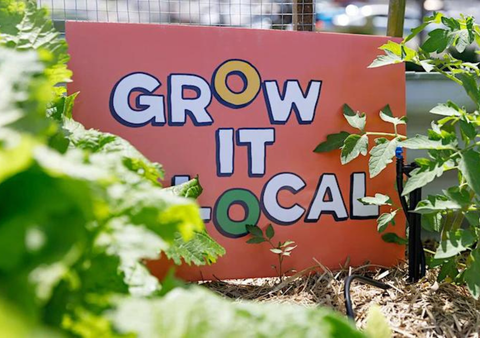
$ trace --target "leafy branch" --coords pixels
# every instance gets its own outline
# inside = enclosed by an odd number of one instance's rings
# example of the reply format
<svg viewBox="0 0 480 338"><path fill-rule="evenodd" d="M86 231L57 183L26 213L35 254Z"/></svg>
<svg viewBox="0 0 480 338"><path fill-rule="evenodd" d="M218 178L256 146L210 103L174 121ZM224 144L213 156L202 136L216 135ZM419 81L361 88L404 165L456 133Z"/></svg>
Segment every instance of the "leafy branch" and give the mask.
<svg viewBox="0 0 480 338"><path fill-rule="evenodd" d="M371 68L408 62L423 67L426 72L438 72L462 87L477 107L472 113L450 101L438 105L429 111L440 119L433 121L426 134L408 138L397 133L396 120L392 120L392 115L382 110L380 116L383 120L394 124L394 133L377 133L375 141L375 145L370 151L369 167L370 177L376 177L392 160L396 147L419 150L426 150L428 157L415 159L418 168L412 171L404 186L403 195L407 196L410 192L423 187L449 171L456 171L459 185L443 190L442 194L430 196L418 203L414 212L422 215L422 228L439 234L440 241L436 250L429 258L429 267L440 267L438 279L452 281L466 284L473 296L478 299L480 295L480 248L477 243L480 237L480 114L480 89L478 85L480 74L478 64L461 61L451 55L450 49L462 53L474 43L480 44L480 28L474 21L473 17L449 18L439 12L425 19L422 25L412 30L411 34L401 43L390 41L379 48L385 53L377 57L370 66ZM321 152L341 149L341 159L344 165L360 155L367 155L369 133L364 131L366 119L365 114L353 113L352 109L344 107L344 113L350 126L360 130L360 134L350 134L346 132L327 136L327 140L319 145L314 151ZM429 32L427 40L415 51L405 44L432 23L436 25L435 29ZM379 233L384 231L387 225L394 222L394 217L399 209L394 208L388 213L383 213L377 220ZM364 203L382 206L391 206L391 200L386 196L378 194L374 197L359 199ZM401 243L405 241L392 233L381 236L387 241Z"/></svg>
<svg viewBox="0 0 480 338"><path fill-rule="evenodd" d="M296 247L295 242L289 240L282 242L279 241L277 245L274 244L272 240L275 235L275 231L271 223L266 227L265 235L260 227L253 225L246 225L247 231L253 236L246 242L249 244L260 244L266 242L271 246L270 252L276 254L278 259L278 266L272 266L275 270L281 281L284 275L283 266L283 262L285 258L290 256L292 252Z"/></svg>

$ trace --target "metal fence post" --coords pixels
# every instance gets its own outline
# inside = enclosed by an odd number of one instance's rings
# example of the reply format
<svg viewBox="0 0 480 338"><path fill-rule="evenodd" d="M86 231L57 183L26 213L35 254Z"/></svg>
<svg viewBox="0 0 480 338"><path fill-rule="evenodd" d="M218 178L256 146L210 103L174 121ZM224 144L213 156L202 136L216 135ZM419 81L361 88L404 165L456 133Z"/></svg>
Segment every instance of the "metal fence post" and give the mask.
<svg viewBox="0 0 480 338"><path fill-rule="evenodd" d="M405 16L406 0L390 0L389 3L388 21L387 32L387 36L396 37L403 37L404 22Z"/></svg>
<svg viewBox="0 0 480 338"><path fill-rule="evenodd" d="M295 0L293 8L293 19L294 29L297 31L314 31L314 4L313 0Z"/></svg>

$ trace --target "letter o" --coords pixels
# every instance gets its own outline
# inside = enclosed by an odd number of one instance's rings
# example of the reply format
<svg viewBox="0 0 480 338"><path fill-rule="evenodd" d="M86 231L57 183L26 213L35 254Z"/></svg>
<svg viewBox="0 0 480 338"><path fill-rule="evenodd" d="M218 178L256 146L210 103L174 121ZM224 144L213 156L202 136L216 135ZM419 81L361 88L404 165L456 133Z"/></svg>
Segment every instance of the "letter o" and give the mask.
<svg viewBox="0 0 480 338"><path fill-rule="evenodd" d="M232 108L241 108L247 106L254 100L260 91L261 83L260 75L253 65L246 61L233 59L224 62L216 69L212 77L212 82L214 89L215 97L223 104ZM237 75L241 77L244 83L244 86L242 90L238 92L231 90L227 83L228 77L231 75Z"/></svg>
<svg viewBox="0 0 480 338"><path fill-rule="evenodd" d="M215 205L213 213L214 213L213 222L218 231L227 237L234 238L242 237L248 234L246 229L246 225L256 225L260 217L260 205L256 196L251 192L249 190L236 188L225 191L218 199ZM229 216L229 208L235 204L240 205L244 208L245 216L243 220L239 221L231 220Z"/></svg>

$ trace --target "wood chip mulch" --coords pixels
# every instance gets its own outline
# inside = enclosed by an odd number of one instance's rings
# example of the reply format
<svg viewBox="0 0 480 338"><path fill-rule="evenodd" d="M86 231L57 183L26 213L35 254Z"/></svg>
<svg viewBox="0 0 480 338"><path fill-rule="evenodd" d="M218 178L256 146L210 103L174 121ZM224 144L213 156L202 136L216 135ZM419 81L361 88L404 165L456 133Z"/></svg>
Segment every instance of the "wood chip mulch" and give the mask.
<svg viewBox="0 0 480 338"><path fill-rule="evenodd" d="M437 270L429 270L426 277L414 284L407 283L407 268L406 263L396 268L387 268L371 265L355 268L344 269L339 272L332 272L319 264L282 280L278 278L266 278L205 282L201 284L222 296L236 300L252 300L262 302L296 303L305 306L327 306L345 314L343 287L344 280L347 275L358 274L371 277L390 285L390 289L384 291L374 287L354 282L350 290L356 315L357 327L363 328L369 308L373 305L378 305L389 323L394 337L480 337L480 301L475 301L466 288L446 283L436 283Z"/></svg>

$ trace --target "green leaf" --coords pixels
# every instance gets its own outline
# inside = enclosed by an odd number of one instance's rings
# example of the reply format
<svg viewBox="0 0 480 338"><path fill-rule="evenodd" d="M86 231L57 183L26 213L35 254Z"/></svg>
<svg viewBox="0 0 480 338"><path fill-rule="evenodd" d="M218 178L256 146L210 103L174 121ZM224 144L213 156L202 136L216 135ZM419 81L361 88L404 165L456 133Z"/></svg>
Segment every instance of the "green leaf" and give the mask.
<svg viewBox="0 0 480 338"><path fill-rule="evenodd" d="M326 309L310 308L289 304L262 303L250 301L232 302L201 287L192 287L187 289L175 289L164 297L155 299L122 298L108 315L111 319L117 332L121 334L128 334L137 333L139 338L146 338L169 337L173 338L186 337L204 338L209 337L244 337L248 330L248 336L269 338L278 337L317 337L328 338L341 337L358 338L367 336L355 329L353 324L348 321L345 317Z"/></svg>
<svg viewBox="0 0 480 338"><path fill-rule="evenodd" d="M397 234L393 233L385 233L382 237L383 240L388 243L393 243L401 245L406 245L408 242L408 240L404 238L398 236Z"/></svg>
<svg viewBox="0 0 480 338"><path fill-rule="evenodd" d="M367 67L370 68L375 68L384 66L388 65L397 64L402 62L402 58L399 56L388 50L385 50L385 55L381 55L377 56L375 60Z"/></svg>
<svg viewBox="0 0 480 338"><path fill-rule="evenodd" d="M455 150L455 146L451 144L447 144L443 145L441 141L431 140L426 136L422 135L416 135L416 136L400 142L398 146L404 147L408 149L421 149L428 150L432 149L439 150Z"/></svg>
<svg viewBox="0 0 480 338"><path fill-rule="evenodd" d="M457 75L457 76L462 82L462 84L467 94L476 104L478 107L480 104L480 94L476 79L473 74L468 73L463 73Z"/></svg>
<svg viewBox="0 0 480 338"><path fill-rule="evenodd" d="M396 126L401 124L405 124L405 122L403 118L399 118L391 116L390 116L382 111L380 111L380 118L385 122L394 124ZM391 111L390 112L391 114Z"/></svg>
<svg viewBox="0 0 480 338"><path fill-rule="evenodd" d="M272 239L274 237L275 233L274 229L272 225L273 224L269 224L266 229L265 234L268 239Z"/></svg>
<svg viewBox="0 0 480 338"><path fill-rule="evenodd" d="M472 201L472 199L469 192L465 189L460 189L459 187L455 186L443 191L444 195L448 197L451 200L457 203L459 206L463 207L467 207L471 205Z"/></svg>
<svg viewBox="0 0 480 338"><path fill-rule="evenodd" d="M395 225L394 219L398 210L395 210L395 211L388 213L383 213L382 216L381 214L377 220L377 230L379 233L383 232L387 228L388 224L392 223L392 225Z"/></svg>
<svg viewBox="0 0 480 338"><path fill-rule="evenodd" d="M423 23L419 26L411 30L411 34L404 40L405 43L409 41L419 34L422 31L429 25L432 23L440 23L443 16L443 14L441 13L433 13L433 15L429 17L425 17L423 20Z"/></svg>
<svg viewBox="0 0 480 338"><path fill-rule="evenodd" d="M480 247L471 252L469 258L470 262L467 268L466 268L463 276L469 290L473 297L478 300L480 296Z"/></svg>
<svg viewBox="0 0 480 338"><path fill-rule="evenodd" d="M435 52L440 53L444 51L453 41L454 37L450 35L447 30L438 28L428 33L428 37L421 47L425 51L431 53Z"/></svg>
<svg viewBox="0 0 480 338"><path fill-rule="evenodd" d="M203 189L199 182L199 181L198 177L185 182L185 183L170 187L163 190L164 191L170 192L175 195L184 197L189 198L194 198L194 199L200 196L203 191Z"/></svg>
<svg viewBox="0 0 480 338"><path fill-rule="evenodd" d="M406 196L411 192L417 189L422 187L431 182L436 178L442 176L443 172L443 166L439 165L434 166L436 167L430 168L418 168L413 170L410 175L406 183L403 191L402 196Z"/></svg>
<svg viewBox="0 0 480 338"><path fill-rule="evenodd" d="M71 73L66 67L66 63L69 59L66 41L62 38L60 33L55 30L49 15L45 8L38 9L35 1L26 1L23 10L16 12L23 15L18 15L12 20L1 21L2 41L6 46L22 51L31 50L37 50L41 51L40 55L47 66L46 74L52 86L70 81ZM61 94L65 92L65 86L49 87L49 89Z"/></svg>
<svg viewBox="0 0 480 338"><path fill-rule="evenodd" d="M279 246L283 248L293 244L295 244L295 242L293 241L288 240L286 241L282 243L281 242Z"/></svg>
<svg viewBox="0 0 480 338"><path fill-rule="evenodd" d="M477 132L474 124L467 122L463 121L465 120L460 120L459 123L461 132L464 139L473 140L476 138L477 134Z"/></svg>
<svg viewBox="0 0 480 338"><path fill-rule="evenodd" d="M434 213L422 214L421 217L421 222L422 228L428 231L433 232L440 232L442 228L442 217L441 213L437 212L439 213Z"/></svg>
<svg viewBox="0 0 480 338"><path fill-rule="evenodd" d="M469 149L461 154L461 159L459 165L459 170L461 171L469 186L476 194L478 196L480 196L480 177L479 173L480 163L480 153L479 153L472 149Z"/></svg>
<svg viewBox="0 0 480 338"><path fill-rule="evenodd" d="M333 150L340 149L344 144L345 139L350 135L350 133L343 131L342 132L335 134L331 134L327 136L327 140L319 144L314 150L314 152L320 153L325 152L329 152Z"/></svg>
<svg viewBox="0 0 480 338"><path fill-rule="evenodd" d="M379 138L375 140L376 144L370 151L369 167L370 179L378 175L382 171L386 168L389 163L392 163L392 159L395 155L395 151L398 143L396 138L390 141L384 138Z"/></svg>
<svg viewBox="0 0 480 338"><path fill-rule="evenodd" d="M360 198L359 201L365 205L379 205L377 206L391 205L392 201L389 196L384 195L376 192L375 197L368 197Z"/></svg>
<svg viewBox="0 0 480 338"><path fill-rule="evenodd" d="M427 73L430 73L435 68L434 65L434 61L428 60L420 60L420 64Z"/></svg>
<svg viewBox="0 0 480 338"><path fill-rule="evenodd" d="M454 107L448 104L440 104L430 110L430 113L443 116L461 116L461 113Z"/></svg>
<svg viewBox="0 0 480 338"><path fill-rule="evenodd" d="M208 265L214 263L222 256L226 253L224 248L205 232L195 232L193 238L187 241L184 240L181 235L177 233L173 242L165 252L167 258L172 259L177 265L181 265L182 261L189 265L193 264L197 266Z"/></svg>
<svg viewBox="0 0 480 338"><path fill-rule="evenodd" d="M464 213L465 217L471 226L476 227L480 227L480 216L479 212L473 211L469 211L469 212Z"/></svg>
<svg viewBox="0 0 480 338"><path fill-rule="evenodd" d="M341 152L341 163L346 164L353 160L361 154L364 156L367 154L368 148L368 136L364 135L360 136L360 135L353 134L348 136L345 142Z"/></svg>
<svg viewBox="0 0 480 338"><path fill-rule="evenodd" d="M381 112L385 115L390 116L388 117L393 117L393 113L389 105L388 104L383 108L382 108Z"/></svg>
<svg viewBox="0 0 480 338"><path fill-rule="evenodd" d="M261 229L258 226L254 225L246 225L246 229L249 233L255 237L259 237L263 238L263 233Z"/></svg>
<svg viewBox="0 0 480 338"><path fill-rule="evenodd" d="M448 277L452 278L451 279L451 280L455 280L455 279L458 275L457 263L455 258L452 258L445 262L443 260L443 264L441 264L441 268L438 274L437 281L440 282L444 280Z"/></svg>
<svg viewBox="0 0 480 338"><path fill-rule="evenodd" d="M358 129L362 131L364 130L366 122L366 115L363 113L355 112L346 104L344 104L343 108L343 112L344 116L349 124L354 128Z"/></svg>
<svg viewBox="0 0 480 338"><path fill-rule="evenodd" d="M366 324L364 330L370 338L387 338L392 337L392 332L385 317L383 315L379 307L375 305L369 308L366 320Z"/></svg>
<svg viewBox="0 0 480 338"><path fill-rule="evenodd" d="M258 244L268 241L265 238L261 237L253 237L246 241L248 242L245 243L252 244Z"/></svg>
<svg viewBox="0 0 480 338"><path fill-rule="evenodd" d="M463 206L451 199L447 196L439 195L431 195L427 197L429 198L423 200L418 203L414 211L415 213L426 214L437 213L435 212L450 210L460 210Z"/></svg>
<svg viewBox="0 0 480 338"><path fill-rule="evenodd" d="M447 233L447 240L442 240L435 254L434 259L446 259L457 255L466 250L478 239L470 231L461 229L460 230L452 231Z"/></svg>

